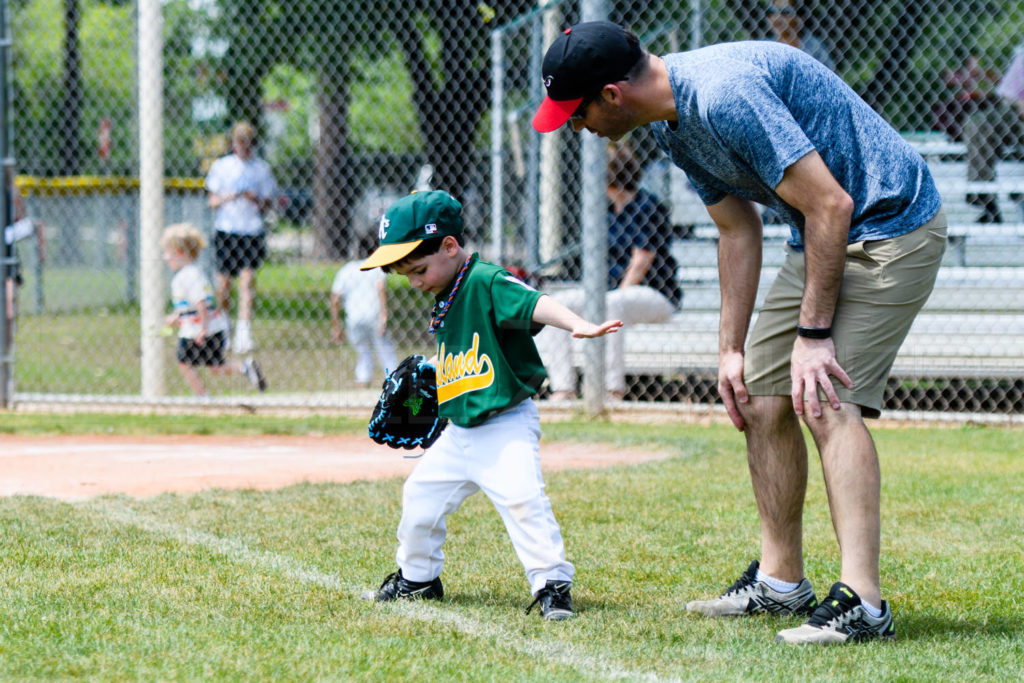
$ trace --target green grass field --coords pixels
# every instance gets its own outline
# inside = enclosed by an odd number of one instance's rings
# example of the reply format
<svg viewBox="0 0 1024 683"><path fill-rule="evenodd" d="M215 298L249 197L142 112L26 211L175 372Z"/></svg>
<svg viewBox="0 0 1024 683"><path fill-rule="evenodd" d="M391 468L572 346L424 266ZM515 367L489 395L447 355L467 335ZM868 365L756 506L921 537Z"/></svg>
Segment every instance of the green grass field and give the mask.
<svg viewBox="0 0 1024 683"><path fill-rule="evenodd" d="M276 491L218 491L140 499L110 496L73 504L32 497L0 498L0 679L293 680L464 680L569 681L617 679L834 680L1020 680L1024 673L1024 637L1021 613L1024 455L1021 430L988 428L876 429L883 470L883 591L894 607L898 636L895 642L822 648L785 646L772 641L776 630L799 623L794 619L711 620L683 614L684 601L724 590L757 554L757 523L740 435L727 426L662 426L569 422L545 424L545 440L588 440L634 447L668 449L673 458L650 464L547 474L548 491L578 575L573 593L580 616L571 622L549 623L523 611L530 599L522 570L496 514L484 496L475 496L450 519L442 604L378 606L357 599L394 568L395 529L400 513L401 480L367 481L344 485L299 485ZM0 415L1 431L17 433L115 432L290 433L362 429L362 423L332 419L59 417ZM807 574L822 594L838 572L838 554L827 510L820 468L812 466L805 521Z"/></svg>
<svg viewBox="0 0 1024 683"><path fill-rule="evenodd" d="M86 272L52 269L47 271L47 313L20 315L18 322L15 355L15 373L18 391L32 393L87 394L137 394L141 388L139 313L137 305L123 303L123 277L106 271ZM260 342L258 357L274 393L304 393L342 391L354 388L355 355L350 344L330 344L329 290L338 263L270 263L260 270L253 328ZM411 352L421 353L431 348L432 341L425 332L432 298L409 288L400 276L392 276L390 300L392 309L390 329L400 358ZM175 337L164 339L166 382L170 396L192 395L175 364ZM219 396L252 393L249 383L240 376L213 378L203 372L210 391ZM23 311L30 311L32 290L29 282L22 292ZM96 301L82 302L75 295L103 294Z"/></svg>

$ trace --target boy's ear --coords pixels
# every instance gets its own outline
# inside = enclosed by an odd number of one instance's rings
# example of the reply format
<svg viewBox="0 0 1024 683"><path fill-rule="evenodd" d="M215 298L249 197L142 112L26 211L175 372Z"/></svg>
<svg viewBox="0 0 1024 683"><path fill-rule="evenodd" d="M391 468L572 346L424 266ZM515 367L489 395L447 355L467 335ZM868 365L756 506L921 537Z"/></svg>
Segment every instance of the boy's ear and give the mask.
<svg viewBox="0 0 1024 683"><path fill-rule="evenodd" d="M456 238L451 235L443 237L442 246L443 248L449 256L453 256L458 253L460 247Z"/></svg>

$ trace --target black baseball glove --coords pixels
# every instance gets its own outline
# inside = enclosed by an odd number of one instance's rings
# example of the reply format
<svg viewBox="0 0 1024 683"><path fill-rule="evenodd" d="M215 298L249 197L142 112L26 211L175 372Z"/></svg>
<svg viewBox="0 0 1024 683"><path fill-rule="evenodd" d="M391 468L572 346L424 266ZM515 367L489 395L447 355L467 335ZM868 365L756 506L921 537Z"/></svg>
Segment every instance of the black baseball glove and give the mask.
<svg viewBox="0 0 1024 683"><path fill-rule="evenodd" d="M435 371L423 355L409 355L385 379L380 397L373 411L368 427L368 435L376 442L394 448L414 449L427 448L434 443L447 424L447 419L439 417Z"/></svg>

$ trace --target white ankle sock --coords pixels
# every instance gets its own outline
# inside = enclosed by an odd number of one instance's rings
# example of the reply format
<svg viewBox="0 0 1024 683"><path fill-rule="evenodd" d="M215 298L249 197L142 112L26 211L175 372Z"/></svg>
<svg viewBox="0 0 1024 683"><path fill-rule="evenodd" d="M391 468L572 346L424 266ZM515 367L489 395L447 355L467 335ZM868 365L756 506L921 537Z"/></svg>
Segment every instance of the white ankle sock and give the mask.
<svg viewBox="0 0 1024 683"><path fill-rule="evenodd" d="M874 618L879 618L882 614L882 609L862 600L861 603L862 606L869 615Z"/></svg>
<svg viewBox="0 0 1024 683"><path fill-rule="evenodd" d="M786 593L794 591L798 587L799 583L792 583L779 580L772 577L766 574L758 568L755 579L765 583L774 590L780 593Z"/></svg>

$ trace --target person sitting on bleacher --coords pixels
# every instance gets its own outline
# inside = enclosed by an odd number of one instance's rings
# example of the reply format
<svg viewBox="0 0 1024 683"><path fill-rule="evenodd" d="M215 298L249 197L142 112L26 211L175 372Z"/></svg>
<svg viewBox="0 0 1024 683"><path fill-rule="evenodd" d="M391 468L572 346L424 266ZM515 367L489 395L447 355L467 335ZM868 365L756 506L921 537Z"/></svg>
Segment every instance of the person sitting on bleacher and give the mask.
<svg viewBox="0 0 1024 683"><path fill-rule="evenodd" d="M996 177L996 164L1000 160L1004 148L1010 145L1018 145L1024 137L1024 42L1015 51L1010 64L995 90L997 97L991 105L977 110L966 117L963 126L963 136L967 147L968 181L994 181ZM968 196L968 201L982 208L982 212L978 219L978 223L1002 223L1002 218L999 208L997 195L988 193L975 193Z"/></svg>
<svg viewBox="0 0 1024 683"><path fill-rule="evenodd" d="M655 196L640 188L641 165L629 148L611 146L607 168L608 226L608 291L606 295L606 314L627 324L666 322L681 304L683 293L675 276L676 262L667 245L672 235L668 210ZM576 374L572 359L572 341L568 332L547 325L536 337L537 346L548 374L551 400L567 400L576 398ZM621 400L627 392L625 366L625 330L606 338L606 387L609 399ZM584 308L586 295L582 286L551 293L556 300L578 314Z"/></svg>

